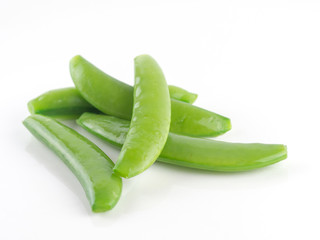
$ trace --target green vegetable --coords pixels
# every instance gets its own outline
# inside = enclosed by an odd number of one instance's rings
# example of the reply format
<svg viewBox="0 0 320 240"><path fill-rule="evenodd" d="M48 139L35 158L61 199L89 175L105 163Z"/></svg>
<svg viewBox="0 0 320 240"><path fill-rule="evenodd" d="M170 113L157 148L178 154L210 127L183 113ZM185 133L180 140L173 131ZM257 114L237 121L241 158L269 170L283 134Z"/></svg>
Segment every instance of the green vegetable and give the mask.
<svg viewBox="0 0 320 240"><path fill-rule="evenodd" d="M70 60L70 73L76 87L84 98L90 103L102 112L106 114L129 120L131 119L133 106L133 88L125 83L119 81L103 72L80 56L76 56ZM178 134L201 137L212 136L217 136L226 132L231 129L230 119L217 114L194 106L189 104L171 99L171 124L170 131Z"/></svg>
<svg viewBox="0 0 320 240"><path fill-rule="evenodd" d="M28 109L31 114L39 114L57 118L66 119L75 119L79 117L82 113L87 112L94 112L98 113L99 111L90 104L82 97L77 89L71 87L67 88L59 89L49 91L32 100L28 102Z"/></svg>
<svg viewBox="0 0 320 240"><path fill-rule="evenodd" d="M129 178L138 175L149 167L155 162L162 150L166 141L169 132L170 124L170 117L171 111L169 90L161 68L153 58L147 55L141 55L135 58L135 73L134 96L133 113L131 122L127 137L122 148L117 162L114 168L114 172L121 177Z"/></svg>
<svg viewBox="0 0 320 240"><path fill-rule="evenodd" d="M100 111L95 108L90 104L82 97L77 89L72 87L57 89L46 92L28 102L28 109L31 114L39 114L56 118L63 119L77 119L82 113L87 112L99 113ZM197 96L197 95L189 92L181 88L168 85L170 97L177 100L186 102L193 103Z"/></svg>
<svg viewBox="0 0 320 240"><path fill-rule="evenodd" d="M193 104L197 98L198 96L197 94L186 91L186 90L176 86L169 85L168 88L169 88L169 92L171 97L172 98L188 103Z"/></svg>
<svg viewBox="0 0 320 240"><path fill-rule="evenodd" d="M72 129L60 123L53 119L39 115L32 115L25 119L23 123L32 134L57 154L75 175L82 185L85 191L93 212L103 212L112 209L116 204L120 197L122 186L122 182L121 178L113 174L114 163L95 145L87 139Z"/></svg>
<svg viewBox="0 0 320 240"><path fill-rule="evenodd" d="M244 143L230 143L205 139L196 138L169 133L166 144L163 149L158 160L163 162L188 167L216 171L226 171L224 172L250 170L270 165L280 161L287 157L286 145L274 144ZM129 128L130 122L126 120L119 119L115 117L95 114L91 113L84 113L77 121L78 124L90 132L116 146L119 147L125 142L126 136Z"/></svg>

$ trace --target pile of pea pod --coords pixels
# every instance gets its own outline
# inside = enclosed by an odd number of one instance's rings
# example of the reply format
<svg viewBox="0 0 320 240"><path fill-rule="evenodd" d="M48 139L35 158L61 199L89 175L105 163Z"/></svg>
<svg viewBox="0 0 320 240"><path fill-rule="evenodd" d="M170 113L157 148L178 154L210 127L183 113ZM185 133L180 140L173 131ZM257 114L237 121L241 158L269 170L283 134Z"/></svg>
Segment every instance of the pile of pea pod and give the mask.
<svg viewBox="0 0 320 240"><path fill-rule="evenodd" d="M70 72L75 88L66 88L49 91L32 100L27 104L31 115L22 121L26 128L37 138L57 154L79 180L85 191L93 212L104 212L113 208L117 203L120 197L122 189L122 178L131 178L145 171L156 161L187 167L213 171L232 172L250 170L267 166L287 158L287 150L285 145L277 144L242 143L230 143L204 138L218 136L230 130L231 126L230 119L218 114L192 105L197 98L197 94L189 92L179 87L167 85L163 72L157 62L150 55L140 55L134 59L135 74L133 87L126 84L108 75L80 56L73 57L70 62ZM60 119L75 119L78 124L89 132L121 150L116 164L99 148L89 140L77 132L58 121Z"/></svg>

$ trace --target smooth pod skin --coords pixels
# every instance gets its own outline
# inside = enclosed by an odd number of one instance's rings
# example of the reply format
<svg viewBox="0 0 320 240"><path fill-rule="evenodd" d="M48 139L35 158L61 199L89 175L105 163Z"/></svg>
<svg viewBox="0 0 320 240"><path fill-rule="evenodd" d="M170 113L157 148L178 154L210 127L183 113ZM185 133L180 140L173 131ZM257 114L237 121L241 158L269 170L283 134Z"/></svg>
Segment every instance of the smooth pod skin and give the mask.
<svg viewBox="0 0 320 240"><path fill-rule="evenodd" d="M193 93L190 92L186 90L176 86L169 85L168 87L171 98L175 99L188 103L193 104L197 98L198 96L197 94Z"/></svg>
<svg viewBox="0 0 320 240"><path fill-rule="evenodd" d="M87 112L93 112L97 113L101 111L99 111L90 104L82 97L77 89L71 87L65 88L53 90L47 92L28 102L28 109L31 114L39 114L57 118L64 119L75 119L79 117L82 113Z"/></svg>
<svg viewBox="0 0 320 240"><path fill-rule="evenodd" d="M154 59L148 55L140 55L134 59L135 71L134 98L133 113L128 133L114 168L114 172L121 177L129 178L137 175L141 173L151 166L156 160L160 154L165 144L169 132L171 111L169 90L163 73L160 67Z"/></svg>
<svg viewBox="0 0 320 240"><path fill-rule="evenodd" d="M94 107L84 99L76 88L72 87L68 87L49 91L42 94L36 98L28 102L28 109L31 114L39 114L55 118L64 119L77 119L82 113L87 112L99 113L100 111ZM181 88L168 85L170 97L177 100L192 103L193 96L198 96Z"/></svg>
<svg viewBox="0 0 320 240"><path fill-rule="evenodd" d="M93 212L103 212L112 209L116 204L120 198L122 187L122 182L121 178L113 174L113 170L114 164L107 155L94 144L84 137L72 129L62 124L51 118L39 115L32 115L25 119L23 123L32 134L58 155L79 180L84 189L91 206Z"/></svg>
<svg viewBox="0 0 320 240"><path fill-rule="evenodd" d="M186 167L215 171L229 172L250 170L270 165L285 159L287 156L287 149L285 145L277 144L243 143L231 143L206 139L196 138L169 133L166 143L158 160L159 161ZM90 113L84 113L77 121L78 124L93 134L101 138L118 147L120 147L124 142L131 122L114 117Z"/></svg>
<svg viewBox="0 0 320 240"><path fill-rule="evenodd" d="M213 113L207 110L196 107L184 102L171 99L171 113L179 112L179 114L172 114L171 121L170 132L182 135L190 136L195 137L213 137L218 136L223 134L227 131L231 129L231 123L229 119L217 114L213 114ZM190 106L194 107L190 112ZM207 127L210 126L210 128Z"/></svg>
<svg viewBox="0 0 320 240"><path fill-rule="evenodd" d="M70 73L76 87L84 98L103 113L125 119L130 120L132 116L133 102L133 88L125 83L119 81L103 72L82 57L80 56L76 56L70 60ZM172 99L171 102L171 122L170 131L177 134L201 137L210 137L217 136L231 130L231 124L230 119L220 115L183 102ZM195 118L189 117L191 116L198 116Z"/></svg>

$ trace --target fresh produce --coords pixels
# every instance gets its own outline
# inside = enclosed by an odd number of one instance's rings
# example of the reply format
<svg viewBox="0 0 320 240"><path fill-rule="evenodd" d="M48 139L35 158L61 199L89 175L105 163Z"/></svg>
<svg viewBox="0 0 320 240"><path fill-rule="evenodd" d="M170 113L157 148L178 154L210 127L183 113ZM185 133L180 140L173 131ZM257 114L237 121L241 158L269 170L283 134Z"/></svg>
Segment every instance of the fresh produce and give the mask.
<svg viewBox="0 0 320 240"><path fill-rule="evenodd" d="M207 170L229 172L250 170L270 165L280 161L287 157L287 151L286 146L279 144L240 143L233 143L218 141L207 139L196 138L169 133L166 143L157 161L159 161L182 166ZM80 126L102 139L120 148L125 143L130 123L129 121L110 116L89 113L85 113L76 121Z"/></svg>
<svg viewBox="0 0 320 240"><path fill-rule="evenodd" d="M60 157L82 184L93 212L102 212L112 209L117 203L120 197L122 189L122 177L131 178L147 170L155 161L159 161L174 165L211 171L231 172L252 170L276 163L287 158L287 146L280 144L243 143L232 143L202 138L218 136L230 130L231 126L230 119L204 109L191 105L196 99L198 95L175 86L168 86L163 73L157 62L150 55L141 55L135 58L134 63L135 69L134 88L106 74L79 55L72 58L69 65L71 77L76 88L53 89L28 102L28 108L31 115L22 122L30 132ZM78 124L89 132L120 149L118 161L114 164L108 156L92 142L72 129L62 124L57 119L76 119Z"/></svg>
<svg viewBox="0 0 320 240"><path fill-rule="evenodd" d="M120 177L116 176L113 172L114 164L107 155L94 144L84 137L72 129L62 124L51 118L39 115L32 115L25 119L23 123L30 132L60 157L63 161L79 180L83 187L90 204L93 212L101 212L109 210L113 208L120 198L122 187L122 181Z"/></svg>
<svg viewBox="0 0 320 240"><path fill-rule="evenodd" d="M79 91L83 98L87 100L91 104L105 114L115 116L124 119L130 120L132 116L133 106L133 87L130 86L108 75L80 56L76 56L70 60L70 70L71 76L76 87ZM230 130L231 126L230 119L227 118L220 115L183 102L171 99L171 121L170 132L184 135L200 137L211 137L220 135Z"/></svg>
<svg viewBox="0 0 320 240"><path fill-rule="evenodd" d="M189 92L182 88L175 86L169 85L168 87L171 98L182 101L188 103L193 104L196 100L198 96L197 94Z"/></svg>
<svg viewBox="0 0 320 240"><path fill-rule="evenodd" d="M82 113L87 112L94 112L99 113L97 112L101 112L95 108L84 99L80 94L78 90L72 87L68 87L70 88L65 88L52 90L47 92L28 102L28 109L31 114L39 114L51 117L62 119L75 119L79 117Z"/></svg>
<svg viewBox="0 0 320 240"><path fill-rule="evenodd" d="M154 59L147 55L142 55L135 58L135 79L133 99L133 113L127 137L122 148L113 172L122 177L129 178L138 175L149 167L155 162L162 150L166 141L169 132L171 111L169 91L164 75L160 67Z"/></svg>

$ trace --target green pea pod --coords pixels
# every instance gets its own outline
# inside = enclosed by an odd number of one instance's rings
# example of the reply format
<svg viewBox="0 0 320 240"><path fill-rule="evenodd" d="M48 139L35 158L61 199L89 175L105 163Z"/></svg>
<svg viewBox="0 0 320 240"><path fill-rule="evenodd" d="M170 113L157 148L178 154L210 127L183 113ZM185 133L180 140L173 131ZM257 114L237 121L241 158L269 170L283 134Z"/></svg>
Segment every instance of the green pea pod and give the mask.
<svg viewBox="0 0 320 240"><path fill-rule="evenodd" d="M196 138L169 133L166 143L158 160L159 161L182 166L207 170L228 172L249 170L259 168L273 164L287 158L287 150L285 145L277 144L242 143L231 143L206 139ZM77 121L78 124L93 134L120 148L125 141L130 122L125 120L114 117L90 113L84 113Z"/></svg>
<svg viewBox="0 0 320 240"><path fill-rule="evenodd" d="M160 154L165 144L169 132L171 111L169 90L163 73L160 67L152 57L147 55L140 55L134 59L135 67L134 102L133 107L133 114L128 134L120 153L118 159L114 168L114 172L121 177L129 178L137 175L144 171L154 163Z"/></svg>
<svg viewBox="0 0 320 240"><path fill-rule="evenodd" d="M103 212L111 209L115 206L119 199L121 194L122 184L121 178L113 174L114 163L97 146L81 135L72 129L60 123L53 119L39 115L32 115L25 119L23 123L30 132L37 138L57 154L75 175L82 185L85 191L93 212Z"/></svg>
<svg viewBox="0 0 320 240"><path fill-rule="evenodd" d="M28 102L28 109L31 114L39 114L52 117L63 119L75 119L79 117L82 113L87 112L92 112L99 113L100 111L95 108L90 104L82 97L77 89L71 87L65 88L53 90L47 92L32 100Z"/></svg>
<svg viewBox="0 0 320 240"><path fill-rule="evenodd" d="M82 113L87 112L99 113L100 111L95 108L84 99L76 88L72 87L57 89L46 92L28 102L28 109L31 114L39 114L56 118L63 119L77 119ZM168 85L170 97L179 101L187 102L192 104L197 96L196 94L189 92L184 89L177 87Z"/></svg>
<svg viewBox="0 0 320 240"><path fill-rule="evenodd" d="M186 91L186 90L176 86L169 85L168 87L171 98L175 99L188 103L193 104L197 98L198 96L197 94Z"/></svg>
<svg viewBox="0 0 320 240"><path fill-rule="evenodd" d="M90 103L102 112L106 114L129 120L131 119L133 106L133 88L125 83L119 81L103 72L86 60L80 56L76 56L70 60L70 73L76 87L84 98ZM171 115L171 124L170 131L178 134L201 137L208 137L217 136L226 132L231 129L230 119L217 114L189 104L171 99L171 106L172 110Z"/></svg>

